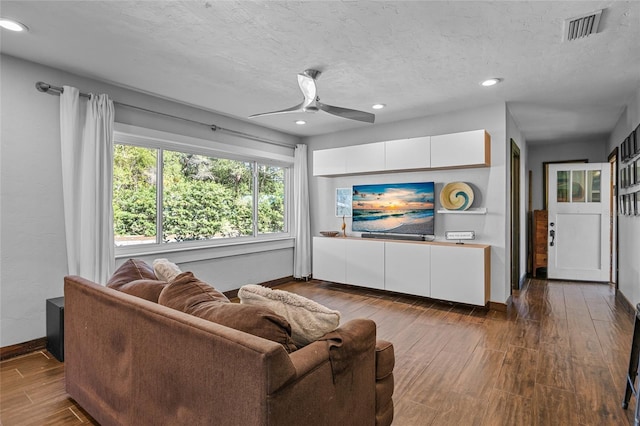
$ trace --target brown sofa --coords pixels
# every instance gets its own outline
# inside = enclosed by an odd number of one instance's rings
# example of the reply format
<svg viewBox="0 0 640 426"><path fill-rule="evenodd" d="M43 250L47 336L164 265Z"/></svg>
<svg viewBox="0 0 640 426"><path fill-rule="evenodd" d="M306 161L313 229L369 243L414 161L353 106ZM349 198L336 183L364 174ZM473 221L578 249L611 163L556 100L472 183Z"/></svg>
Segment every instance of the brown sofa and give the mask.
<svg viewBox="0 0 640 426"><path fill-rule="evenodd" d="M288 354L281 344L199 318L120 291L101 286L79 277L65 277L65 371L67 392L102 425L390 425L393 417L393 347L390 343L376 340L376 326L372 320L358 319L347 322L324 338Z"/></svg>

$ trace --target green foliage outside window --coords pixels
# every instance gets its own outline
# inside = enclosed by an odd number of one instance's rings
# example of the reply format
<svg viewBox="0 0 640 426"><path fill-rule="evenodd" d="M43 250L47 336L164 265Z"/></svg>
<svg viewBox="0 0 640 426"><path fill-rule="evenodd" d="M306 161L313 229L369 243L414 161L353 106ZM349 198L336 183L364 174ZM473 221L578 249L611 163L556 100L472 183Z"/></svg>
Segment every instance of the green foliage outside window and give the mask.
<svg viewBox="0 0 640 426"><path fill-rule="evenodd" d="M253 169L255 163L224 159L172 151L163 151L162 224L162 242L186 241L254 235L253 193L254 189ZM155 242L156 228L156 160L159 150L117 144L114 153L114 227L116 244ZM257 164L258 182L258 201L257 224L258 233L285 232L284 213L284 168Z"/></svg>
<svg viewBox="0 0 640 426"><path fill-rule="evenodd" d="M113 171L113 198L114 230L116 245L121 245L127 242L136 243L155 243L156 229L156 178L157 150L133 146L114 144Z"/></svg>
<svg viewBox="0 0 640 426"><path fill-rule="evenodd" d="M284 169L280 167L276 167L263 165L259 165L258 170L258 182L259 192L258 207L258 229L259 233L265 233L284 232Z"/></svg>

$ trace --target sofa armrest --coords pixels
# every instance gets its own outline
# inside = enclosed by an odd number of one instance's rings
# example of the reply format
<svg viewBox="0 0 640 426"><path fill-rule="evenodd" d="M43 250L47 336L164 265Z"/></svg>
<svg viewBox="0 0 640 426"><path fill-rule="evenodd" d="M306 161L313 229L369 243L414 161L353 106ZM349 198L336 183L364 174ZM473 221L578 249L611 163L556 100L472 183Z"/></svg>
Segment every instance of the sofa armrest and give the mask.
<svg viewBox="0 0 640 426"><path fill-rule="evenodd" d="M362 319L355 319L344 324L337 329L327 334L320 339L290 354L290 359L295 369L298 378L306 374L324 362L331 361L334 375L344 371L358 355L372 350L375 345L375 333L376 327L374 321Z"/></svg>
<svg viewBox="0 0 640 426"><path fill-rule="evenodd" d="M289 358L295 370L295 377L270 395L268 400L271 425L290 425L294 424L372 426L376 423L376 371L375 362L376 326L373 321L365 319L356 319L345 323L337 329L327 334L320 339L290 354Z"/></svg>
<svg viewBox="0 0 640 426"><path fill-rule="evenodd" d="M297 378L304 376L316 368L323 363L329 361L329 351L325 342L321 341L316 341L312 343L290 354L289 354L292 365L295 369Z"/></svg>
<svg viewBox="0 0 640 426"><path fill-rule="evenodd" d="M320 340L326 341L329 351L330 359L334 376L338 375L352 367L364 353L374 353L376 341L376 325L374 321L366 319L354 319L344 324L337 329L323 336Z"/></svg>

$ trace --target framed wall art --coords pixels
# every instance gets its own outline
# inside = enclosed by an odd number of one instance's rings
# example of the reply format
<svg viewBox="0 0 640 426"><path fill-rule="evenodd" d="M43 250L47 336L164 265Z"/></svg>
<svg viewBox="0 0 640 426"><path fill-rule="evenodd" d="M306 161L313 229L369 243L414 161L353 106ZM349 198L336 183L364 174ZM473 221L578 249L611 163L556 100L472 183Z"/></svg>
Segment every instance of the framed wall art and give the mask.
<svg viewBox="0 0 640 426"><path fill-rule="evenodd" d="M627 158L629 158L629 154L627 152L627 141L629 140L628 136L620 145L620 160L625 161L627 161Z"/></svg>
<svg viewBox="0 0 640 426"><path fill-rule="evenodd" d="M335 213L336 217L352 217L352 188L336 188L336 201L335 206L336 210Z"/></svg>

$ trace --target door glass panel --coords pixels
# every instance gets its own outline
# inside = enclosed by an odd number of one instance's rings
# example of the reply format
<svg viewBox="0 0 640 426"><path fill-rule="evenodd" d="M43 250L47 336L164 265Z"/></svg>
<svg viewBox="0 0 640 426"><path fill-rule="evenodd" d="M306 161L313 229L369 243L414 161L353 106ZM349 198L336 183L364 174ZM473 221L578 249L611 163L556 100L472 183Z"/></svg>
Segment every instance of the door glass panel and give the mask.
<svg viewBox="0 0 640 426"><path fill-rule="evenodd" d="M572 176L571 180L572 182L571 186L572 190L571 198L571 202L585 202L585 171L583 170L572 171Z"/></svg>
<svg viewBox="0 0 640 426"><path fill-rule="evenodd" d="M601 172L598 170L588 170L587 191L587 202L600 202L600 178Z"/></svg>
<svg viewBox="0 0 640 426"><path fill-rule="evenodd" d="M568 191L569 171L557 171L557 202L569 202Z"/></svg>

